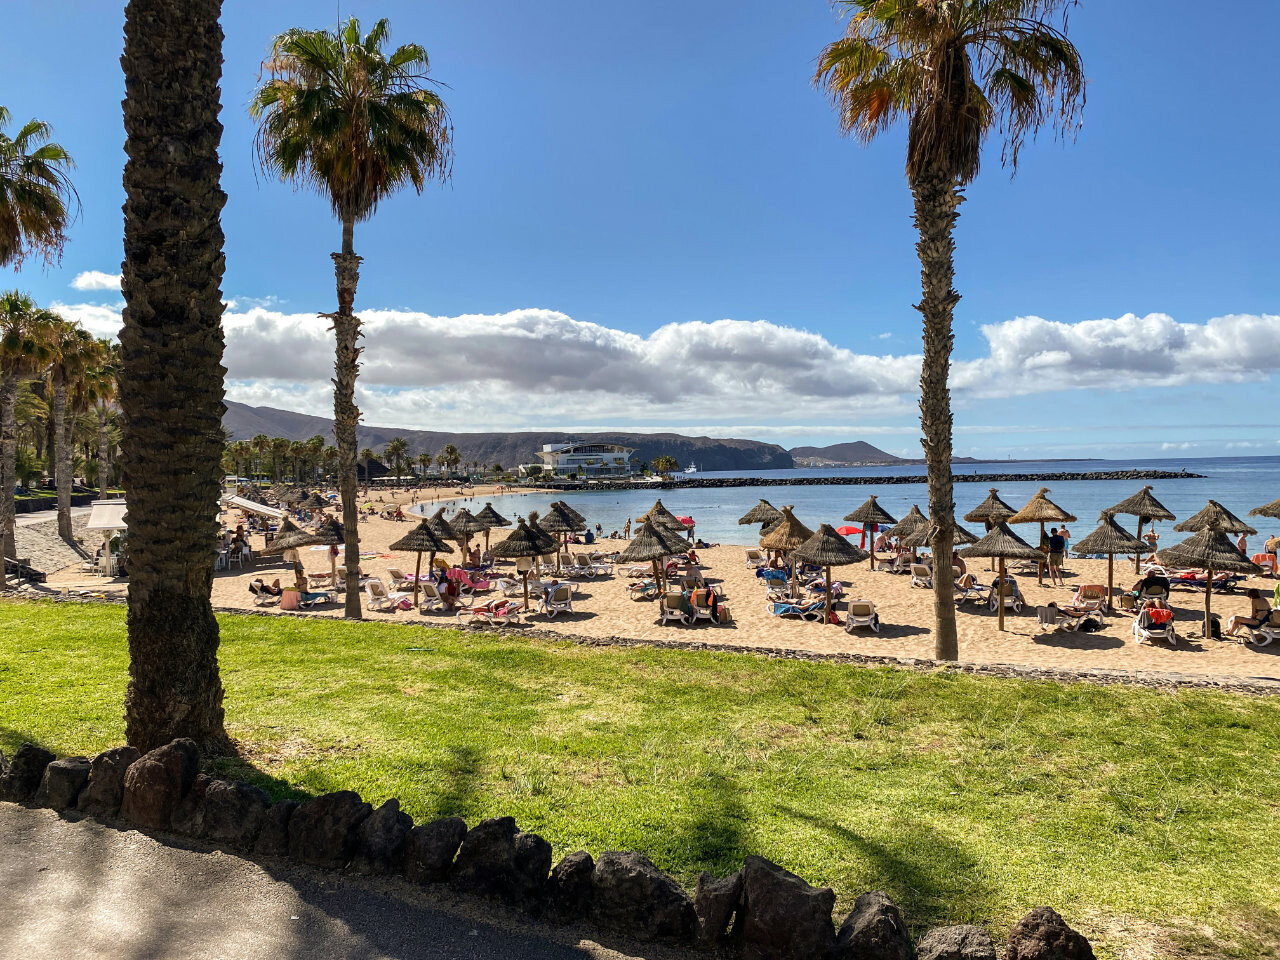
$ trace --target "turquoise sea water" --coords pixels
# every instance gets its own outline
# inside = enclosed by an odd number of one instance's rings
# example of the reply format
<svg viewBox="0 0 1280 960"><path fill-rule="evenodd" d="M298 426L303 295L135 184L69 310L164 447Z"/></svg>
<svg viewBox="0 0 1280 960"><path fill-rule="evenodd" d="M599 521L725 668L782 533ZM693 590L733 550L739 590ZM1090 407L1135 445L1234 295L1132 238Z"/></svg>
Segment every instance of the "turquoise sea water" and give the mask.
<svg viewBox="0 0 1280 960"><path fill-rule="evenodd" d="M1262 539L1280 531L1280 520L1246 517L1248 510L1280 497L1280 457L1250 457L1119 461L996 462L958 466L956 474L1016 474L1154 469L1203 474L1205 479L1094 481L997 483L1001 498L1016 508L1022 506L1043 484L1050 487L1049 498L1079 518L1070 528L1074 540L1094 530L1100 511L1129 497L1150 481L1155 496L1181 520L1200 510L1211 497L1259 529L1259 537L1250 538L1249 552L1260 550ZM732 488L551 494L515 494L491 498L495 509L513 521L531 510L544 511L551 500L563 499L593 522L600 522L606 535L649 509L657 495L675 515L694 517L698 536L712 543L754 544L756 527L738 526L737 519L764 497L777 506L794 505L797 518L812 528L825 521L840 527L843 518L874 493L882 506L899 519L916 503L927 514L927 489L923 480L918 483L871 485L768 486ZM705 473L701 477L796 477L924 475L923 465L897 468L873 467ZM956 483L957 516L962 516L986 498L991 482ZM1164 546L1182 539L1169 522L1155 525ZM1134 519L1121 517L1120 522L1132 531ZM483 506L483 498L467 505L474 510Z"/></svg>

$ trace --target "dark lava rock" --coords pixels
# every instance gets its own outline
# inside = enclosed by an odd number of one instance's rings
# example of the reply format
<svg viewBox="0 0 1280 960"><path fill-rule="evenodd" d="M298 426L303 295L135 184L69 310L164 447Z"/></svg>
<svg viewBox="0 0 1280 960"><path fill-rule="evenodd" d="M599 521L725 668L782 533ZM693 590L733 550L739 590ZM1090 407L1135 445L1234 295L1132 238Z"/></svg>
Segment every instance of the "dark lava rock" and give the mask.
<svg viewBox="0 0 1280 960"><path fill-rule="evenodd" d="M269 808L264 814L253 852L257 855L274 856L287 856L289 847L289 825L292 815L300 805L298 800L289 799L278 802Z"/></svg>
<svg viewBox="0 0 1280 960"><path fill-rule="evenodd" d="M699 924L698 937L700 944L709 945L725 942L731 918L741 899L743 881L741 871L725 878L718 878L704 871L698 879L694 900L694 905Z"/></svg>
<svg viewBox="0 0 1280 960"><path fill-rule="evenodd" d="M638 852L610 852L601 853L594 866L592 881L593 890L592 916L597 922L638 940L662 939L683 942L693 941L697 920L692 900L674 879L659 869L646 857Z"/></svg>
<svg viewBox="0 0 1280 960"><path fill-rule="evenodd" d="M539 899L544 891L551 864L551 846L539 835L519 832L512 817L486 819L465 834L449 877L451 886L461 892L500 899L513 904L526 904Z"/></svg>
<svg viewBox="0 0 1280 960"><path fill-rule="evenodd" d="M796 875L759 856L748 856L742 870L742 896L731 938L746 960L807 960L828 955L835 945L835 935L832 918L835 896L831 888L815 888Z"/></svg>
<svg viewBox="0 0 1280 960"><path fill-rule="evenodd" d="M74 808L80 793L88 782L91 769L91 761L84 757L73 757L51 762L45 769L40 786L35 794L34 801L37 805L60 811Z"/></svg>
<svg viewBox="0 0 1280 960"><path fill-rule="evenodd" d="M261 788L245 783L220 780L213 780L205 791L201 807L203 822L201 836L213 842L241 849L253 848L270 807L270 798Z"/></svg>
<svg viewBox="0 0 1280 960"><path fill-rule="evenodd" d="M0 800L15 802L25 802L31 799L40 786L46 767L55 760L54 754L30 743L24 743L18 749L12 761L6 764L0 754Z"/></svg>
<svg viewBox="0 0 1280 960"><path fill-rule="evenodd" d="M124 777L124 793L119 816L141 826L161 830L168 828L173 814L191 789L199 770L199 751L193 740L182 738L149 752L130 765Z"/></svg>
<svg viewBox="0 0 1280 960"><path fill-rule="evenodd" d="M129 767L141 757L140 751L130 745L110 749L96 756L91 762L89 782L78 798L77 809L86 814L105 817L114 817L118 814L123 800L125 774Z"/></svg>
<svg viewBox="0 0 1280 960"><path fill-rule="evenodd" d="M551 870L545 904L545 911L548 918L558 922L566 923L585 918L589 915L592 901L594 862L590 854L584 851L577 851L567 855Z"/></svg>
<svg viewBox="0 0 1280 960"><path fill-rule="evenodd" d="M916 944L917 960L996 960L997 955L994 943L985 930L971 925L958 925L930 929Z"/></svg>
<svg viewBox="0 0 1280 960"><path fill-rule="evenodd" d="M1005 960L1095 960L1090 943L1084 936L1067 925L1064 919L1050 907L1037 907L1018 922L1011 930Z"/></svg>
<svg viewBox="0 0 1280 960"><path fill-rule="evenodd" d="M190 789L170 817L169 826L170 831L186 836L201 837L204 831L204 815L203 802L207 791L214 780L206 774L201 773L197 775Z"/></svg>
<svg viewBox="0 0 1280 960"><path fill-rule="evenodd" d="M344 868L355 853L357 842L357 827L372 813L372 807L352 791L338 791L306 801L292 814L289 823L289 857L297 861L321 867Z"/></svg>
<svg viewBox="0 0 1280 960"><path fill-rule="evenodd" d="M420 884L443 882L448 878L455 856L468 831L465 820L455 817L436 820L413 828L408 835L404 855L404 871L407 879Z"/></svg>
<svg viewBox="0 0 1280 960"><path fill-rule="evenodd" d="M357 846L355 855L351 863L351 870L361 874L392 874L400 872L407 838L413 826L412 818L400 811L398 799L390 799L371 814L357 829Z"/></svg>
<svg viewBox="0 0 1280 960"><path fill-rule="evenodd" d="M853 909L840 927L835 954L839 960L915 960L915 949L900 910L887 894L880 890L861 894L855 901Z"/></svg>

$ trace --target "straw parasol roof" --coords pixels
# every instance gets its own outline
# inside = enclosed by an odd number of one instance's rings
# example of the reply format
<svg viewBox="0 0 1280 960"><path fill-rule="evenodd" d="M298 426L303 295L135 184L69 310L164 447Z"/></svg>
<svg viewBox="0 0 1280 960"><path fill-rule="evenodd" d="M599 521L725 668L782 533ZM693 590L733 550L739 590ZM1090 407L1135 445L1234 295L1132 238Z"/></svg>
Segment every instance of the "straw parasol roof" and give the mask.
<svg viewBox="0 0 1280 960"><path fill-rule="evenodd" d="M1205 508L1187 520L1174 526L1174 530L1180 532L1198 532L1213 526L1225 534L1257 534L1256 530L1237 517L1215 500L1209 499Z"/></svg>
<svg viewBox="0 0 1280 960"><path fill-rule="evenodd" d="M843 518L846 522L859 522L865 525L874 524L880 526L889 526L898 522L888 512L878 505L876 495L871 495L865 503L848 515Z"/></svg>
<svg viewBox="0 0 1280 960"><path fill-rule="evenodd" d="M738 520L738 525L767 524L775 519L780 519L782 515L780 511L765 499L760 499L757 505L750 510Z"/></svg>
<svg viewBox="0 0 1280 960"><path fill-rule="evenodd" d="M1226 531L1209 525L1180 543L1159 550L1156 555L1159 561L1168 566L1254 574L1261 572L1261 567L1253 563L1238 550Z"/></svg>
<svg viewBox="0 0 1280 960"><path fill-rule="evenodd" d="M650 510L638 518L637 522L643 523L647 521L664 526L671 530L684 531L685 527L663 504L659 498Z"/></svg>
<svg viewBox="0 0 1280 960"><path fill-rule="evenodd" d="M917 527L928 524L927 519L920 510L918 506L914 504L907 515L887 532L889 538L904 537L916 531Z"/></svg>
<svg viewBox="0 0 1280 960"><path fill-rule="evenodd" d="M915 529L902 537L901 545L910 549L917 549L929 546L931 542L932 524L926 522L918 525ZM953 544L960 546L977 543L979 538L957 523L954 527Z"/></svg>
<svg viewBox="0 0 1280 960"><path fill-rule="evenodd" d="M281 502L288 503L297 503L306 497L306 492L299 488L285 485L282 485L277 488L273 488L273 492Z"/></svg>
<svg viewBox="0 0 1280 960"><path fill-rule="evenodd" d="M495 556L513 559L538 556L544 552L535 532L528 526L525 520L520 519L517 528L502 541L494 546L492 551Z"/></svg>
<svg viewBox="0 0 1280 960"><path fill-rule="evenodd" d="M1079 554L1101 554L1111 556L1119 554L1127 555L1144 553L1152 549L1148 543L1124 530L1115 520L1110 509L1099 516L1100 524L1098 528L1074 544L1074 550Z"/></svg>
<svg viewBox="0 0 1280 960"><path fill-rule="evenodd" d="M541 554L559 553L559 541L540 525L538 511L530 511L526 523L534 535L537 542L541 548Z"/></svg>
<svg viewBox="0 0 1280 960"><path fill-rule="evenodd" d="M1153 520L1171 521L1176 519L1175 515L1170 511L1151 494L1152 486L1147 484L1136 494L1116 505L1107 509L1104 513L1115 515L1126 515Z"/></svg>
<svg viewBox="0 0 1280 960"><path fill-rule="evenodd" d="M476 520L486 523L486 529L511 526L511 521L500 515L492 506L491 502L486 502L485 507L475 515Z"/></svg>
<svg viewBox="0 0 1280 960"><path fill-rule="evenodd" d="M1249 516L1262 516L1280 519L1280 500L1276 500L1269 503L1255 508L1249 511Z"/></svg>
<svg viewBox="0 0 1280 960"><path fill-rule="evenodd" d="M540 517L537 522L542 529L552 534L569 533L584 529L586 525L578 522L566 512L562 504L558 502L551 502L545 515Z"/></svg>
<svg viewBox="0 0 1280 960"><path fill-rule="evenodd" d="M962 557L1014 559L1043 559L1043 554L1020 538L1003 522L997 522L991 532L971 545L957 551Z"/></svg>
<svg viewBox="0 0 1280 960"><path fill-rule="evenodd" d="M344 543L343 528L335 519L330 518L325 522L318 525L315 530L302 530L287 520L288 530L284 523L270 545L259 553L265 556L281 554L290 550L319 545L338 545Z"/></svg>
<svg viewBox="0 0 1280 960"><path fill-rule="evenodd" d="M856 564L867 558L867 552L852 544L833 529L830 524L823 523L815 534L794 550L794 556L805 562L824 567L832 567Z"/></svg>
<svg viewBox="0 0 1280 960"><path fill-rule="evenodd" d="M573 508L566 501L556 501L551 506L557 506L568 516L581 525L578 529L584 529L588 526L588 522L585 516Z"/></svg>
<svg viewBox="0 0 1280 960"><path fill-rule="evenodd" d="M439 539L457 541L461 538L444 517L446 507L440 507L432 516L427 519L432 531Z"/></svg>
<svg viewBox="0 0 1280 960"><path fill-rule="evenodd" d="M1013 524L1034 522L1038 523L1061 522L1074 522L1078 519L1050 500L1046 496L1049 491L1049 487L1042 487L1023 507L1004 522L1008 524Z"/></svg>
<svg viewBox="0 0 1280 960"><path fill-rule="evenodd" d="M448 542L440 538L433 530L429 519L424 518L416 527L399 540L391 544L389 549L403 552L452 553L453 549Z"/></svg>
<svg viewBox="0 0 1280 960"><path fill-rule="evenodd" d="M469 538L469 535L489 529L484 523L471 514L464 506L458 510L453 517L449 518L448 523L449 527L458 535L455 539Z"/></svg>
<svg viewBox="0 0 1280 960"><path fill-rule="evenodd" d="M687 548L687 544L671 536L671 532L651 521L645 521L629 544L618 556L618 562L629 563L653 561L684 552Z"/></svg>
<svg viewBox="0 0 1280 960"><path fill-rule="evenodd" d="M761 547L769 550L792 551L813 537L814 533L794 517L791 506L782 506L781 511L783 516L780 522L760 538Z"/></svg>
<svg viewBox="0 0 1280 960"><path fill-rule="evenodd" d="M1005 521L1017 513L1017 510L998 497L998 489L992 486L986 499L962 518L967 522L996 523Z"/></svg>
<svg viewBox="0 0 1280 960"><path fill-rule="evenodd" d="M318 492L312 491L307 497L297 504L300 509L313 510L322 510L330 508L334 505L331 502L321 496Z"/></svg>

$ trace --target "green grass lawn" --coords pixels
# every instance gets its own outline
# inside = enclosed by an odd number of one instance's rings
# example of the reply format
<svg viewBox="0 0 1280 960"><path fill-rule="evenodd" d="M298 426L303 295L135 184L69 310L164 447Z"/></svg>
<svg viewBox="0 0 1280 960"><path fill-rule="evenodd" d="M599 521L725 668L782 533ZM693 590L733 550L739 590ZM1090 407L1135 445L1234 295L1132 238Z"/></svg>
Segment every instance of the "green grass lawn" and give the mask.
<svg viewBox="0 0 1280 960"><path fill-rule="evenodd" d="M691 886L699 871L730 872L751 852L767 856L814 883L834 886L843 909L864 889L883 888L902 904L914 928L950 921L983 923L998 936L1033 905L1052 904L1113 958L1137 943L1153 949L1136 955L1276 957L1280 933L1280 699L1014 681L782 661L732 654L587 648L565 643L383 625L223 615L221 661L228 729L243 744L250 765L220 765L282 797L351 788L375 804L395 795L418 822L449 814L478 819L507 813L552 842L558 855L577 849L640 849ZM122 608L0 602L0 746L8 752L28 739L64 755L97 751L123 742L122 703L128 669Z"/></svg>

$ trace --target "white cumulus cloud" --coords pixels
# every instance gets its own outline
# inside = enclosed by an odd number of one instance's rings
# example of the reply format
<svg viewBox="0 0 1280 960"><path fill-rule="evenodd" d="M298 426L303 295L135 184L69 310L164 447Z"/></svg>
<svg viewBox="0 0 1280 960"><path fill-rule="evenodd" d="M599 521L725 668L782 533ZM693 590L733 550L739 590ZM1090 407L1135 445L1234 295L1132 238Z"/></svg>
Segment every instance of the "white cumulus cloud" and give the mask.
<svg viewBox="0 0 1280 960"><path fill-rule="evenodd" d="M121 287L122 274L111 274L100 271L92 270L78 273L71 282L70 287L80 291L103 290L119 291Z"/></svg>

